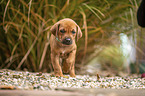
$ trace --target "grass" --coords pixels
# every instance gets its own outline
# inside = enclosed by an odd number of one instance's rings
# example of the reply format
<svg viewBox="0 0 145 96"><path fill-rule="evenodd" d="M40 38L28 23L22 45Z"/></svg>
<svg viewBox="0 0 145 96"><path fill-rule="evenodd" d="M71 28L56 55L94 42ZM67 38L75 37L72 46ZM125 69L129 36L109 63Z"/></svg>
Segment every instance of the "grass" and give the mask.
<svg viewBox="0 0 145 96"><path fill-rule="evenodd" d="M77 43L78 47L76 63L76 68L78 70L90 60L89 57L91 57L95 50L98 50L104 46L120 44L118 40L115 44L111 42L117 39L115 38L119 38L119 34L123 32L129 36L132 34L131 30L136 30L137 28L135 24L135 16L137 8L139 1L133 0L118 0L120 1L114 0L36 0L38 1L30 0L18 0L16 3L15 0L2 0L0 3L0 31L1 29L0 38L0 64L0 68L8 68L21 70L38 71L47 71L49 72L53 70L50 60L50 56L49 39L50 35L49 30L52 25L59 20L65 18L70 18L76 21L79 26L80 26L83 33L83 37ZM120 28L124 26L129 27L129 29L125 28L126 29ZM100 53L102 51L98 51L94 56Z"/></svg>

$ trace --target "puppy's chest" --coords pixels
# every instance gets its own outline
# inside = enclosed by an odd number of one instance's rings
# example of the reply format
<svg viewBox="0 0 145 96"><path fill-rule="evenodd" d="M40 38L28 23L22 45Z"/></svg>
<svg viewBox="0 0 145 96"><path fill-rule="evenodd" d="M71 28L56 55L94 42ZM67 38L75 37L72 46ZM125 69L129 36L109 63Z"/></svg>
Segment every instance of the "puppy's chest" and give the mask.
<svg viewBox="0 0 145 96"><path fill-rule="evenodd" d="M69 56L69 52L63 51L60 53L60 58L64 59L68 57Z"/></svg>

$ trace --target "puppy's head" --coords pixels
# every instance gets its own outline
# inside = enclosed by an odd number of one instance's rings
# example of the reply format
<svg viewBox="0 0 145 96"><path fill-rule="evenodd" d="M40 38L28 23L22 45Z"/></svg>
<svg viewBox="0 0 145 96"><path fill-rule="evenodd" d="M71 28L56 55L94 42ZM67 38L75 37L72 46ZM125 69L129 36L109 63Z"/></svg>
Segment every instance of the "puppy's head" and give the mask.
<svg viewBox="0 0 145 96"><path fill-rule="evenodd" d="M71 45L71 44L75 43L75 38L77 35L77 42L78 40L78 39L82 37L82 33L80 28L72 19L66 18L67 19L63 19L59 21L52 26L50 30L53 35L56 36L56 39L63 44L67 45Z"/></svg>

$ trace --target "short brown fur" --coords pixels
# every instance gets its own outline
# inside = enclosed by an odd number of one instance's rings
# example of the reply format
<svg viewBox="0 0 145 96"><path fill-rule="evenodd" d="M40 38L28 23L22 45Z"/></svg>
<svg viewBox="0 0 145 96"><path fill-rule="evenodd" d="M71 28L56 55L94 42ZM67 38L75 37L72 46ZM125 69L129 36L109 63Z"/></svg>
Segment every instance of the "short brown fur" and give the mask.
<svg viewBox="0 0 145 96"><path fill-rule="evenodd" d="M75 68L74 66L75 62L75 58L77 47L75 41L77 40L78 42L78 39L82 37L82 33L79 26L71 19L67 18L65 19L63 19L59 21L52 26L50 30L52 34L50 38L51 55L51 60L54 70L54 75L57 76L63 76L63 73L69 73L71 77L75 77ZM62 69L60 63L60 59L61 57L63 61L62 64ZM76 40L75 39L76 36ZM63 42L64 40L64 44ZM63 68L63 72L62 70ZM69 39L66 39L67 38Z"/></svg>

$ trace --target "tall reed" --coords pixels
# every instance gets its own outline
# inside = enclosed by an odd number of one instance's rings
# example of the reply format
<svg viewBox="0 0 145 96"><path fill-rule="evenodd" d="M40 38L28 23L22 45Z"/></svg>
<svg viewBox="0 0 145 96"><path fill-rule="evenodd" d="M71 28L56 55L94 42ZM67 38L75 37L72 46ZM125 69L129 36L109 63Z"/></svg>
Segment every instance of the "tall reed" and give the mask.
<svg viewBox="0 0 145 96"><path fill-rule="evenodd" d="M16 0L18 1L12 0L2 0L0 3L0 31L1 29L0 36L0 68L7 68L23 70L38 71L47 71L49 72L53 70L51 65L50 58L49 38L50 36L49 30L52 25L59 20L65 18L70 18L76 21L79 26L80 26L83 33L83 37L77 42L78 48L76 62L76 69L80 69L86 62L91 55L97 49L99 49L105 46L113 44L112 41L116 40L116 38L119 38L119 33L123 32L129 35L131 31L136 28L133 26L128 26L132 24L131 19L131 15L129 10L132 10L135 14L136 5L138 5L138 2L134 2L137 0L118 0L120 1L114 0ZM126 27L131 27L128 29L122 29L118 26L124 23ZM100 51L95 53L97 55ZM119 40L118 42L115 44L119 44Z"/></svg>

